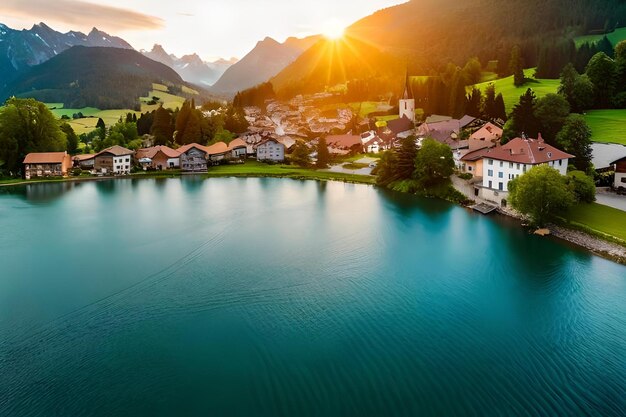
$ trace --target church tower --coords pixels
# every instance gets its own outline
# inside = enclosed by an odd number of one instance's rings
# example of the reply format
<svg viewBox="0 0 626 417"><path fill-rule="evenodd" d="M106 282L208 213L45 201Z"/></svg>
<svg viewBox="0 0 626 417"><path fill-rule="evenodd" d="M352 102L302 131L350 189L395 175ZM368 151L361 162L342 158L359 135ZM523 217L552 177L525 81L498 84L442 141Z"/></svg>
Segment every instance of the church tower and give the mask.
<svg viewBox="0 0 626 417"><path fill-rule="evenodd" d="M412 90L410 84L409 78L407 75L406 79L406 83L404 93L402 98L399 102L399 117L402 118L406 116L409 120L415 123L416 119L415 114L415 101Z"/></svg>

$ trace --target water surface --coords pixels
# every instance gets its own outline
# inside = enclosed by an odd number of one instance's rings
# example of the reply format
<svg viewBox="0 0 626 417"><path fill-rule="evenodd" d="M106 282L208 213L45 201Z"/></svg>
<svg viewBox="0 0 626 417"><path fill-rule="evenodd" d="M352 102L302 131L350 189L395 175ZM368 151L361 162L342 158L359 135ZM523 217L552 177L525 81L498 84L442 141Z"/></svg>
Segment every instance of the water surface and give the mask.
<svg viewBox="0 0 626 417"><path fill-rule="evenodd" d="M504 219L482 217L446 203L384 192L368 186L273 179L191 179L124 180L71 184L44 184L0 190L0 416L262 416L625 415L626 403L626 268L555 241L529 235Z"/></svg>

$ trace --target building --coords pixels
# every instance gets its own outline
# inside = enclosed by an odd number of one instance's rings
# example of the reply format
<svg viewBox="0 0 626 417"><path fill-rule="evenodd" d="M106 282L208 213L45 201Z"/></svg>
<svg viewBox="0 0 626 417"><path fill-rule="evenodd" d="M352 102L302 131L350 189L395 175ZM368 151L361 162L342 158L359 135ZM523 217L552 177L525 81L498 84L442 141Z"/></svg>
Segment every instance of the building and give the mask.
<svg viewBox="0 0 626 417"><path fill-rule="evenodd" d="M180 152L180 166L183 172L188 172L192 173L201 172L208 172L208 163L209 151L207 147L194 143L183 146L177 150Z"/></svg>
<svg viewBox="0 0 626 417"><path fill-rule="evenodd" d="M331 148L351 152L362 152L363 148L362 140L360 135L355 135L347 134L345 135L330 135L326 137L327 145Z"/></svg>
<svg viewBox="0 0 626 417"><path fill-rule="evenodd" d="M257 145L256 150L257 156L257 160L262 161L269 161L280 162L284 161L285 157L285 146L281 143L274 139L266 139Z"/></svg>
<svg viewBox="0 0 626 417"><path fill-rule="evenodd" d="M130 150L117 145L106 149L95 155L94 168L96 172L107 175L111 174L118 175L125 175L130 174L132 165L131 161L133 156L134 152Z"/></svg>
<svg viewBox="0 0 626 417"><path fill-rule="evenodd" d="M487 123L468 138L468 149L458 150L455 154L455 159L457 162L457 168L464 173L469 173L476 177L483 177L483 168L482 159L487 153L489 149L497 146L500 142L503 132L501 128L491 123Z"/></svg>
<svg viewBox="0 0 626 417"><path fill-rule="evenodd" d="M626 191L626 157L617 160L612 163L615 167L615 173L614 188L621 191L622 190Z"/></svg>
<svg viewBox="0 0 626 417"><path fill-rule="evenodd" d="M562 175L566 175L569 161L573 156L545 143L540 134L538 139L518 138L512 140L505 145L489 149L482 157L483 180L479 190L479 195L486 200L505 205L509 182L527 172L536 165L548 165L559 171Z"/></svg>
<svg viewBox="0 0 626 417"><path fill-rule="evenodd" d="M72 167L72 158L65 152L52 152L48 153L31 153L26 156L23 162L24 166L24 173L25 179L44 177L58 177L67 176L70 168Z"/></svg>
<svg viewBox="0 0 626 417"><path fill-rule="evenodd" d="M138 150L135 154L135 160L139 162L144 169L149 168L160 170L176 169L180 167L180 152L166 146L155 146L157 147L146 148Z"/></svg>
<svg viewBox="0 0 626 417"><path fill-rule="evenodd" d="M489 148L496 146L496 144L500 142L503 133L503 129L490 122L487 123L469 137L468 142L470 152L480 149Z"/></svg>
<svg viewBox="0 0 626 417"><path fill-rule="evenodd" d="M399 119L408 118L414 125L416 120L415 113L415 101L412 90L410 84L409 77L407 77L403 97L399 101Z"/></svg>
<svg viewBox="0 0 626 417"><path fill-rule="evenodd" d="M90 171L94 169L95 161L95 154L83 154L81 155L77 155L73 157L73 163L74 167L81 168L81 169Z"/></svg>
<svg viewBox="0 0 626 417"><path fill-rule="evenodd" d="M231 141L228 147L231 153L231 157L234 159L239 159L247 157L247 143L242 139L238 139Z"/></svg>

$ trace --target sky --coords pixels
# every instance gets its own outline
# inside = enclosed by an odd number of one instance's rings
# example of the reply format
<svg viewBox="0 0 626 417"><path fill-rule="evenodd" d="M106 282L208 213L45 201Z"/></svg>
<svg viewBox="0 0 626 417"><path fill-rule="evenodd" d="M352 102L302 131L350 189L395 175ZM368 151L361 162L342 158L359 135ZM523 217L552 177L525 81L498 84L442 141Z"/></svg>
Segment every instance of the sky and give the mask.
<svg viewBox="0 0 626 417"><path fill-rule="evenodd" d="M169 0L108 0L104 1L88 0L0 0L0 22L15 29L29 28L42 21L54 29L60 31L78 30L86 33L94 26L112 35L122 37L137 49L151 49L154 43L161 44L169 52L180 56L196 52L205 60L234 57L241 58L255 46L257 42L269 36L281 42L290 36L301 37L314 34L334 32L380 9L405 2L401 0Z"/></svg>

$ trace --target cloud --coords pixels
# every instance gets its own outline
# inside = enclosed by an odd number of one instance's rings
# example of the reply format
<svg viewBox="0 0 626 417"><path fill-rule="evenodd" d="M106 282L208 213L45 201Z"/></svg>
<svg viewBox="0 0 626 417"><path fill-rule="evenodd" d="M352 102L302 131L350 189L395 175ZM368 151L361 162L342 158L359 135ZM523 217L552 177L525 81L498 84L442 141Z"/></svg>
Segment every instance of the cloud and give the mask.
<svg viewBox="0 0 626 417"><path fill-rule="evenodd" d="M22 18L33 19L40 21L53 21L77 27L89 27L96 26L109 30L136 30L159 29L164 26L163 20L153 16L121 8L95 4L79 0L0 0L0 13Z"/></svg>

